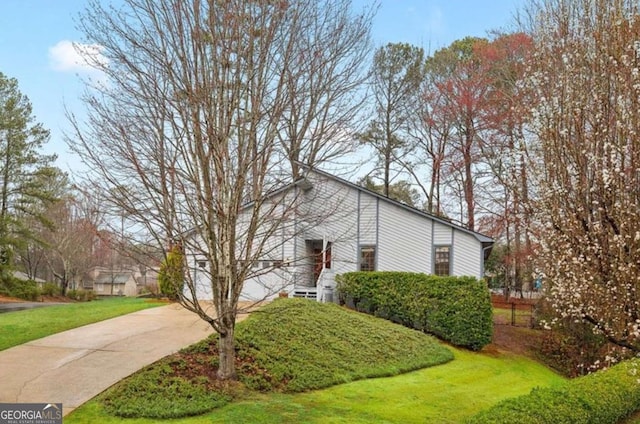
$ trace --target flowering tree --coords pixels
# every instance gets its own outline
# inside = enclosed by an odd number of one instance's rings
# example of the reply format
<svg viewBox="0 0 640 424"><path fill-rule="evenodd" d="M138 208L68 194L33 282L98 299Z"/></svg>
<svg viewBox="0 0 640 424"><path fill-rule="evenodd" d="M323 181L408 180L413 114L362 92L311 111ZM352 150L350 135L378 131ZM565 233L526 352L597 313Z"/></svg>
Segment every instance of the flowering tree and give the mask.
<svg viewBox="0 0 640 424"><path fill-rule="evenodd" d="M638 2L630 0L547 0L536 4L530 12L535 49L526 83L536 100L531 126L539 143L534 147L539 164L534 170L538 189L535 206L542 228L538 237L541 244L540 263L544 271L551 304L560 317L586 323L612 343L640 352L640 262L640 57L640 24Z"/></svg>

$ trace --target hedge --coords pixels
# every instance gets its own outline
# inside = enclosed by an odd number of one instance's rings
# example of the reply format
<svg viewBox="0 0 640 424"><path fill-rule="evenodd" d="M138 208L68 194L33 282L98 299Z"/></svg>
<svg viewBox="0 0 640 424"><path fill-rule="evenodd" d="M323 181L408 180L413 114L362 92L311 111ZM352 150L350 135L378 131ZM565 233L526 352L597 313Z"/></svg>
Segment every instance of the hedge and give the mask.
<svg viewBox="0 0 640 424"><path fill-rule="evenodd" d="M353 272L336 276L339 302L357 310L378 316L412 328L432 334L455 345L478 351L491 342L493 325L490 294L485 283L471 277L441 277L416 273L394 272Z"/></svg>
<svg viewBox="0 0 640 424"><path fill-rule="evenodd" d="M567 424L571 423L590 424L615 424L640 409L640 360L630 360L617 365L611 368L572 380L559 387L535 389L528 395L506 400L470 418L467 424L511 423L530 424Z"/></svg>

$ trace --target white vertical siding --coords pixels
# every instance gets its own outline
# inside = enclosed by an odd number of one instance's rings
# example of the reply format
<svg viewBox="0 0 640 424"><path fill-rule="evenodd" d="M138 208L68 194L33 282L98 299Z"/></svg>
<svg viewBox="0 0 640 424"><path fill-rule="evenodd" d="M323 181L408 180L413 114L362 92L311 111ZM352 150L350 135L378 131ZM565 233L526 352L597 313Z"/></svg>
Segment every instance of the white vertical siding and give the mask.
<svg viewBox="0 0 640 424"><path fill-rule="evenodd" d="M471 234L457 230L455 230L452 256L453 264L453 274L459 276L473 276L477 278L482 278L481 274L481 243Z"/></svg>
<svg viewBox="0 0 640 424"><path fill-rule="evenodd" d="M307 177L313 188L305 191L299 186L280 196L274 197L271 201L283 203L268 213L272 223L286 216L285 220L269 238L259 260L285 260L285 267L246 280L242 298L256 300L275 297L282 290L291 290L297 278L305 278L313 271L306 247L306 240L325 240L332 243L331 275L357 270L359 245L377 245L377 270L433 273L433 247L439 245L452 245L452 274L457 275L469 275L480 277L481 267L481 244L474 235L425 215L359 189L347 183L320 174L312 173ZM190 269L197 282L199 297L203 299L212 297L208 275L197 268L196 257L192 254L190 258ZM296 208L289 208L291 202L297 195ZM239 233L246 227L246 222L239 225Z"/></svg>
<svg viewBox="0 0 640 424"><path fill-rule="evenodd" d="M312 181L314 188L305 195L304 204L307 216L302 218L308 223L308 228L304 230L303 238L310 239L323 239L332 242L332 271L337 274L356 270L358 226L358 190L334 180L317 176ZM298 256L304 253L304 245L299 249Z"/></svg>
<svg viewBox="0 0 640 424"><path fill-rule="evenodd" d="M280 269L275 269L263 275L245 280L241 296L241 300L253 301L270 300L278 296L281 291L292 291L294 287L294 283L289 268L284 268Z"/></svg>
<svg viewBox="0 0 640 424"><path fill-rule="evenodd" d="M380 200L379 211L378 271L402 271L431 273L431 220L394 204Z"/></svg>
<svg viewBox="0 0 640 424"><path fill-rule="evenodd" d="M452 229L451 227L439 222L434 222L433 229L433 240L434 245L452 245Z"/></svg>
<svg viewBox="0 0 640 424"><path fill-rule="evenodd" d="M368 244L372 245L376 243L377 219L377 213L376 198L368 193L362 192L360 194L360 208L359 237L359 244L362 245Z"/></svg>

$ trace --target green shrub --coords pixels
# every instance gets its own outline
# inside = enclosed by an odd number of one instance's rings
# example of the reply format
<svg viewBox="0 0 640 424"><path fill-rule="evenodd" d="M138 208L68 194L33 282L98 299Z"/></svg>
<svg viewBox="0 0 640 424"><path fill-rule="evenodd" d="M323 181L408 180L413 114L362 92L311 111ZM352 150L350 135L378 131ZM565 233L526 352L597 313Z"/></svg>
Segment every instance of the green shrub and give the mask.
<svg viewBox="0 0 640 424"><path fill-rule="evenodd" d="M633 360L621 363L609 369L572 380L560 387L535 389L528 395L504 401L489 409L478 414L467 421L470 424L509 423L532 424L562 424L566 423L595 424L617 423L640 408L640 361Z"/></svg>
<svg viewBox="0 0 640 424"><path fill-rule="evenodd" d="M59 286L57 284L48 282L44 284L42 290L42 294L48 296L57 296L61 294L61 290Z"/></svg>
<svg viewBox="0 0 640 424"><path fill-rule="evenodd" d="M85 301L91 301L96 299L96 294L92 290L74 289L67 291L67 297L71 299L84 302Z"/></svg>
<svg viewBox="0 0 640 424"><path fill-rule="evenodd" d="M355 272L338 275L338 295L340 302L360 311L378 316L406 326L433 334L455 345L478 351L491 342L493 324L490 294L485 284L471 277L439 277L425 274L396 272Z"/></svg>
<svg viewBox="0 0 640 424"><path fill-rule="evenodd" d="M7 274L3 274L0 279L0 294L7 296L15 297L26 300L33 301L37 300L41 294L36 282L32 280L21 280Z"/></svg>
<svg viewBox="0 0 640 424"><path fill-rule="evenodd" d="M180 245L176 245L171 248L160 267L158 278L158 282L161 293L165 295L172 300L177 300L183 290L185 270L185 258Z"/></svg>
<svg viewBox="0 0 640 424"><path fill-rule="evenodd" d="M118 383L100 396L102 403L109 414L125 418L144 417L158 419L178 418L201 414L228 403L230 399L228 395L221 391L210 390L205 382L198 380L191 381L174 375L171 366L166 362L161 361L148 366L141 372L134 374L127 379Z"/></svg>

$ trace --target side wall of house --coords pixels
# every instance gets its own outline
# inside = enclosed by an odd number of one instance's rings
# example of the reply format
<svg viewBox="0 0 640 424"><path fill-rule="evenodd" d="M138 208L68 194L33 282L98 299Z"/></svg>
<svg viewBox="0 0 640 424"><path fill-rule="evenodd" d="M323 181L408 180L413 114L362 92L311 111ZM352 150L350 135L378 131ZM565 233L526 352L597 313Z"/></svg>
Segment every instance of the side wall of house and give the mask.
<svg viewBox="0 0 640 424"><path fill-rule="evenodd" d="M390 270L399 271L431 273L432 249L431 220L389 202L380 201L379 208L379 225L378 270L385 271Z"/></svg>
<svg viewBox="0 0 640 424"><path fill-rule="evenodd" d="M280 223L266 241L265 250L252 261L252 275L245 281L242 296L243 300L261 300L275 298L280 291L292 292L295 285L316 287L313 277L314 265L309 246L319 241L331 242L331 269L326 269L324 278L319 287L332 283L335 275L360 269L360 248L365 247L375 247L375 269L382 271L402 271L434 273L434 251L437 246L449 246L452 275L467 275L481 277L482 269L482 251L481 244L474 235L376 196L352 186L322 175L313 173L309 176L310 188L299 186L291 189L280 199L283 207L269 208L269 214ZM202 258L196 253L188 256L190 272L196 283L198 299L211 299L211 284L207 269L202 267Z"/></svg>
<svg viewBox="0 0 640 424"><path fill-rule="evenodd" d="M382 271L396 271L423 272L429 274L434 272L434 252L436 246L448 246L450 250L451 271L452 275L482 277L482 249L481 244L474 235L440 221L435 220L335 180L319 177L314 183L314 188L307 199L307 207L319 213L321 211L328 216L323 222L309 228L308 233L310 238L324 236L333 243L332 261L334 274L359 270L360 248L364 246L376 246L376 269Z"/></svg>
<svg viewBox="0 0 640 424"><path fill-rule="evenodd" d="M482 248L480 242L472 235L459 230L454 230L453 235L453 249L452 253L453 269L453 275L462 276L473 276L478 278L482 278L482 260L483 262Z"/></svg>

